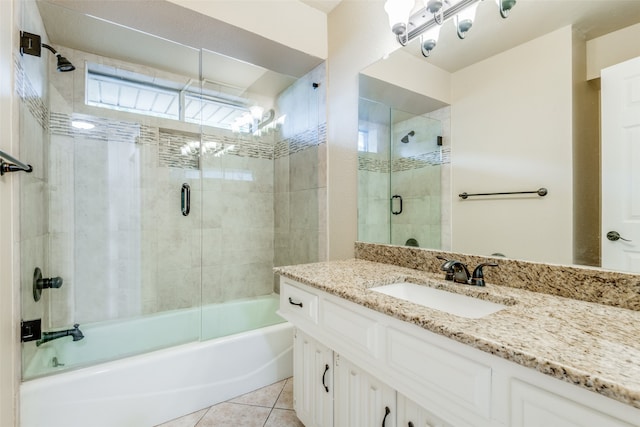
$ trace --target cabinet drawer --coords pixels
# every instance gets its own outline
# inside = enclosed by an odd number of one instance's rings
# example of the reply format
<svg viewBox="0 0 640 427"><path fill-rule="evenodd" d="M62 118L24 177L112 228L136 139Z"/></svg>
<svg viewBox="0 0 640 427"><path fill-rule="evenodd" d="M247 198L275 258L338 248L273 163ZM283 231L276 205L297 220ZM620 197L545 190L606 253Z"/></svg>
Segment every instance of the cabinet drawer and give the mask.
<svg viewBox="0 0 640 427"><path fill-rule="evenodd" d="M318 312L318 296L304 290L296 286L291 282L287 280L283 280L281 284L280 301L280 309L285 313L294 315L299 318L307 320L317 324Z"/></svg>
<svg viewBox="0 0 640 427"><path fill-rule="evenodd" d="M566 427L588 427L595 426L618 427L633 427L631 425L564 397L518 380L513 380L511 386L511 427L532 427L543 426Z"/></svg>
<svg viewBox="0 0 640 427"><path fill-rule="evenodd" d="M396 329L391 328L387 329L387 358L389 366L398 373L412 379L422 395L428 400L428 396L445 397L448 401L455 402L461 407L468 409L475 416L480 416L488 420L491 412L491 368L487 366L456 354Z"/></svg>
<svg viewBox="0 0 640 427"><path fill-rule="evenodd" d="M349 346L351 350L359 352L362 356L378 358L379 354L378 336L379 332L378 324L375 320L356 312L347 305L336 303L328 299L323 299L321 310L321 323L327 332Z"/></svg>

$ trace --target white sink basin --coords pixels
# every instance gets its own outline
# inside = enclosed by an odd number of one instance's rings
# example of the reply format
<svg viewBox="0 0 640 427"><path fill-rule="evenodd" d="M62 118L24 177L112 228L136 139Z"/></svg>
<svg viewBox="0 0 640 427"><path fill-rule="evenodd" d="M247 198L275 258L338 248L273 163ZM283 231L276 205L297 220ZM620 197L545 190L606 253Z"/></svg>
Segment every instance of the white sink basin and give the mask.
<svg viewBox="0 0 640 427"><path fill-rule="evenodd" d="M506 306L504 305L459 294L433 288L408 282L402 282L371 288L370 290L378 292L430 308L449 313L458 316L468 318L480 318L504 309Z"/></svg>

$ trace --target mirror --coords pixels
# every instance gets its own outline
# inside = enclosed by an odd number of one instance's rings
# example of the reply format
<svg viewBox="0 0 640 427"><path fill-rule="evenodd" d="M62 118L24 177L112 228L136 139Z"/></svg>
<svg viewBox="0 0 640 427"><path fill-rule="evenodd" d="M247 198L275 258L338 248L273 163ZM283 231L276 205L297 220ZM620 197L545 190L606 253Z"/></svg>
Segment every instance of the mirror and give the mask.
<svg viewBox="0 0 640 427"><path fill-rule="evenodd" d="M600 115L600 69L640 54L624 47L627 34L640 34L640 10L633 2L617 1L519 1L508 18L501 19L494 2L481 2L473 28L464 40L459 40L450 21L444 23L437 46L428 58L422 58L418 39L363 70L360 76L361 107L371 101L420 116L438 116L443 125L440 213L441 219L440 245L426 243L423 247L488 256L497 254L516 259L558 264L574 264L601 267ZM390 210L390 197L401 191L395 188L386 204L373 213L364 203L359 204L359 240L381 242L362 233L362 221ZM458 194L534 191L546 187L548 194L542 197L535 194L501 195L461 198ZM372 190L362 161L372 154L360 151L359 193ZM386 144L393 146L401 132L394 132L394 123L389 122ZM386 176L376 178L389 188L394 180L393 164ZM361 130L372 124L363 106L360 123ZM388 214L387 228L393 231L392 214ZM383 243L405 244L389 239Z"/></svg>

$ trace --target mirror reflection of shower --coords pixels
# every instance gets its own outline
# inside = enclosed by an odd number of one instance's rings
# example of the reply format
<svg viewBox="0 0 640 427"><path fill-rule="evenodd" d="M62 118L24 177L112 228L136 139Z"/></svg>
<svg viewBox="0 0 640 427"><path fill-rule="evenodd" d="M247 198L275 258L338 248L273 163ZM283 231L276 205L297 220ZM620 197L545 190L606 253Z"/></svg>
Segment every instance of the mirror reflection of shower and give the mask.
<svg viewBox="0 0 640 427"><path fill-rule="evenodd" d="M409 133L402 138L401 137L401 142L404 143L408 143L409 141L409 137L411 137L415 136L415 131L411 130Z"/></svg>

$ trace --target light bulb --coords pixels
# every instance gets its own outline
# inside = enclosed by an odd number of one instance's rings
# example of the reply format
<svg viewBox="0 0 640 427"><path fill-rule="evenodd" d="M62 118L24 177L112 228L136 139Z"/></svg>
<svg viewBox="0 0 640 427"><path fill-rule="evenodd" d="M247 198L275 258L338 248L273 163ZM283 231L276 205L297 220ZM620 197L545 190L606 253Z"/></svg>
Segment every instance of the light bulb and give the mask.
<svg viewBox="0 0 640 427"><path fill-rule="evenodd" d="M443 0L424 0L425 6L425 7L430 13L435 14L439 12L442 8L443 4Z"/></svg>
<svg viewBox="0 0 640 427"><path fill-rule="evenodd" d="M389 19L389 24L393 33L399 36L405 34L410 13L415 3L415 0L387 0L384 7Z"/></svg>
<svg viewBox="0 0 640 427"><path fill-rule="evenodd" d="M479 2L477 2L467 7L457 14L455 20L457 31L459 38L464 39L464 38L473 25L477 9Z"/></svg>
<svg viewBox="0 0 640 427"><path fill-rule="evenodd" d="M501 16L506 19L508 16L511 9L515 6L516 2L516 0L496 0L496 3L498 6L500 13Z"/></svg>
<svg viewBox="0 0 640 427"><path fill-rule="evenodd" d="M421 37L421 49L423 56L428 57L437 44L439 38L440 28L442 28L438 25L432 27L424 33Z"/></svg>

